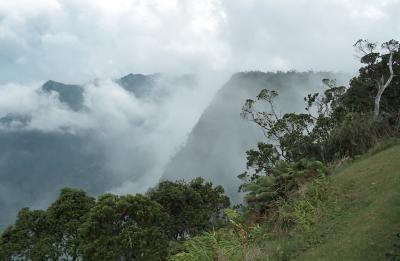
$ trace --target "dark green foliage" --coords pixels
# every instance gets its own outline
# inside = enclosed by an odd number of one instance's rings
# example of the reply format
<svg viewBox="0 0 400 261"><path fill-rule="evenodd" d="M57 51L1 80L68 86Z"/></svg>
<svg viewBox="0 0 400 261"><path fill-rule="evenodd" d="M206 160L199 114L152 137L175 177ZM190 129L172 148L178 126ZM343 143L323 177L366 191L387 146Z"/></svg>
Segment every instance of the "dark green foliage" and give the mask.
<svg viewBox="0 0 400 261"><path fill-rule="evenodd" d="M263 89L255 100L248 99L245 103L242 109L241 117L251 120L261 127L266 137L267 138L275 143L274 145L270 144L264 144L259 143L258 147L261 149L260 153L254 153L254 150L247 153L249 163L247 165L254 166L255 161L260 161L253 158L261 157L259 156L270 158L267 160L274 161L277 155L287 160L300 158L306 148L304 147L306 136L310 131L309 128L312 123L313 125L313 119L311 115L307 114L288 113L280 117L275 110L274 99L278 96L278 92ZM268 104L270 108L270 112L258 111L256 109L256 102L264 102ZM263 169L262 165L258 164L256 171Z"/></svg>
<svg viewBox="0 0 400 261"><path fill-rule="evenodd" d="M378 140L379 130L381 126L372 120L372 116L358 113L350 113L338 124L337 124L330 134L329 138L324 145L326 152L326 159L331 161L345 157L353 158L366 152L376 144Z"/></svg>
<svg viewBox="0 0 400 261"><path fill-rule="evenodd" d="M97 200L88 196L83 190L69 189L63 189L55 202L46 210L36 210L32 211L26 208L21 210L14 225L6 229L0 236L0 260L63 260L67 261L90 260L103 261L116 260L165 260L171 252L170 248L172 244L170 240L184 239L188 236L196 235L212 228L221 225L223 221L222 210L229 205L229 198L224 195L224 189L220 186L214 187L211 182L206 182L201 178L197 178L189 182L163 182L147 195L129 195L121 196L110 194L101 195ZM162 206L150 197L150 196L164 204Z"/></svg>
<svg viewBox="0 0 400 261"><path fill-rule="evenodd" d="M87 196L86 193L80 190L68 189L63 189L60 194L59 198L49 207L47 211L41 210L36 210L32 211L26 208L21 210L18 215L15 224L7 229L1 236L0 243L0 257L9 260L27 259L36 260L47 260L51 259L56 260L62 258L62 260L78 260L79 256L78 249L79 244L78 233L78 228L85 219L86 215L94 204L94 199Z"/></svg>
<svg viewBox="0 0 400 261"><path fill-rule="evenodd" d="M286 201L288 197L299 190L303 182L312 180L326 173L323 163L328 163L344 157L354 157L369 150L378 140L380 136L386 137L389 132L387 125L373 120L369 115L357 113L349 113L342 103L346 89L336 85L335 81L329 80L323 80L327 88L323 94L310 94L304 98L306 105L306 113L286 113L281 117L276 114L273 102L278 93L263 90L257 98L258 102L261 96L270 106L271 112L260 112L256 110L256 102L252 100L247 100L243 108L242 116L249 118L261 127L271 143L259 143L257 149L247 150L247 169L254 172L246 172L238 177L246 182L239 189L247 193L245 197L250 209L260 212L270 211L276 205Z"/></svg>
<svg viewBox="0 0 400 261"><path fill-rule="evenodd" d="M361 62L366 65L359 69L359 75L351 80L349 89L344 96L343 104L349 111L354 112L368 113L374 110L374 99L378 91L377 82L382 79L387 80L390 73L388 67L389 57L389 53L378 52L376 49L377 45L364 40L359 40L355 45L361 52ZM390 118L393 123L398 123L399 119L400 105L400 77L394 77L389 86L382 95L381 104L381 117ZM400 52L398 48L394 48L393 57L393 67L394 75L400 75ZM395 44L396 41L392 40L382 45L382 49L387 49L387 44Z"/></svg>
<svg viewBox="0 0 400 261"><path fill-rule="evenodd" d="M201 199L201 203L198 207L203 210L199 214L198 220L200 228L198 228L199 231L206 230L216 226L220 225L221 221L222 210L230 206L230 201L229 197L224 194L224 188L219 185L214 187L211 182L206 182L203 178L199 177L192 180L189 184L190 188L194 190L198 194L199 194Z"/></svg>
<svg viewBox="0 0 400 261"><path fill-rule="evenodd" d="M79 231L82 242L80 248L83 254L84 260L164 260L167 254L168 241L164 230L167 223L168 217L163 211L160 205L147 197L139 194L135 196L130 195L124 196L118 196L110 194L106 194L101 196L96 204L91 210L85 223L81 226Z"/></svg>
<svg viewBox="0 0 400 261"><path fill-rule="evenodd" d="M253 170L253 174L246 172L238 177L247 181L239 189L248 193L245 198L251 209L262 211L271 207L271 203L279 199L286 199L290 194L299 189L299 183L294 177L298 175L298 164L305 159L311 159L326 163L331 163L346 157L352 158L366 152L371 148L381 139L399 135L400 125L400 83L398 77L394 77L392 82L391 64L396 75L400 72L400 62L399 43L393 40L383 44L381 48L390 52L388 54L374 52L377 45L361 39L355 45L364 53L360 61L367 65L361 68L359 76L353 79L348 90L342 86L337 86L335 81L327 79L322 80L327 89L322 93L309 94L304 100L306 104L305 113L287 113L282 116L277 113L274 102L278 95L277 91L262 90L255 100L247 99L244 105L241 116L257 124L263 131L269 143L258 143L257 148L247 151L247 170ZM258 102L267 104L269 111L259 111ZM276 171L286 165L290 166L276 176ZM306 164L301 164L306 170L310 167ZM307 175L308 170L299 175ZM311 179L316 177L311 175Z"/></svg>
<svg viewBox="0 0 400 261"><path fill-rule="evenodd" d="M243 107L242 117L249 119L261 127L270 143L259 143L257 149L247 150L247 168L254 169L255 173L263 172L268 176L270 168L273 168L280 159L295 162L305 158L313 158L325 162L327 157L327 152L325 147L335 126L345 114L340 104L345 88L336 86L334 81L328 80L324 80L325 85L329 88L321 95L318 93L310 94L304 99L306 103L305 113L287 113L282 116L278 115L275 110L274 99L279 94L268 90L262 90L257 97L257 102L266 102L269 106L271 112L262 112L256 110L256 101L248 99Z"/></svg>
<svg viewBox="0 0 400 261"><path fill-rule="evenodd" d="M149 197L160 204L170 217L170 222L168 231L169 237L173 240L183 239L188 236L192 236L218 225L221 220L220 218L221 210L229 206L229 198L224 195L224 189L220 186L213 187L212 182L206 182L201 178L197 178L188 183L181 181L174 182L168 181L163 181L155 188L148 192Z"/></svg>
<svg viewBox="0 0 400 261"><path fill-rule="evenodd" d="M85 220L91 208L94 206L95 202L94 198L89 197L84 191L66 188L61 190L61 192L57 200L48 208L47 212L48 218L51 223L49 229L54 238L53 246L57 249L58 253L67 260L78 260L79 255L78 250L80 242L78 236L78 229Z"/></svg>
<svg viewBox="0 0 400 261"><path fill-rule="evenodd" d="M400 233L397 233L396 236L396 243L394 243L392 248L391 251L386 253L385 255L387 259L388 260L392 261L396 261L400 260Z"/></svg>
<svg viewBox="0 0 400 261"><path fill-rule="evenodd" d="M261 142L257 144L257 150L252 149L247 151L246 150L247 158L247 168L254 168L256 174L261 172L268 173L271 171L271 170L279 160L280 156L275 147L271 144L266 144ZM245 172L245 173L241 175L247 175L247 172Z"/></svg>
<svg viewBox="0 0 400 261"><path fill-rule="evenodd" d="M251 120L261 127L270 144L265 144L259 143L258 150L251 150L247 152L248 167L254 168L257 173L262 170L267 172L266 166L273 166L278 159L282 159L290 161L298 161L304 158L314 158L325 162L327 153L324 146L329 138L333 128L339 123L347 112L341 105L342 99L345 92L346 88L342 86L336 86L336 82L328 79L323 79L326 89L322 94L318 93L310 94L304 98L305 104L305 113L287 113L282 116L278 115L275 107L274 100L278 95L277 91L262 90L255 100L247 100L244 105L242 111L242 117ZM257 102L265 103L269 106L270 110L266 112L257 110Z"/></svg>
<svg viewBox="0 0 400 261"><path fill-rule="evenodd" d="M169 237L175 240L179 238L184 238L186 234L192 232L193 220L197 218L193 215L196 211L196 206L201 202L201 198L183 182L178 182L164 181L159 184L157 188L149 192L149 197L160 204L171 217L169 228Z"/></svg>
<svg viewBox="0 0 400 261"><path fill-rule="evenodd" d="M17 219L14 225L6 229L2 234L0 240L0 260L45 260L54 259L60 255L53 246L54 238L49 231L49 228L51 224L45 211L41 210L36 210L32 211L27 208L23 208L18 214Z"/></svg>

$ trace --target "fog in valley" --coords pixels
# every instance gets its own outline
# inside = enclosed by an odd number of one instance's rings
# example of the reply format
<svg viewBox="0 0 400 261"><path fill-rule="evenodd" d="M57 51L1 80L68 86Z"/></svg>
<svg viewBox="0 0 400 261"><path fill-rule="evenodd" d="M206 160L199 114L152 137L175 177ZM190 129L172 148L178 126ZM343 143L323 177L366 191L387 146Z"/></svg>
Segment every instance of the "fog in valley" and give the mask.
<svg viewBox="0 0 400 261"><path fill-rule="evenodd" d="M1 127L0 131L1 207L14 210L7 217L13 216L20 207L28 204L34 208L45 208L62 187L74 187L83 188L94 194L110 191L118 193L135 193L144 192L158 182L164 166L185 140L186 136L201 114L214 92L209 88L213 83L200 82L193 76L170 77L159 75L148 76L138 75L129 75L117 81L100 80L80 86L76 85L65 85L55 82L48 82L41 87L14 85L7 85L0 89L0 110L8 112L0 118ZM81 104L75 102L81 99ZM147 92L140 92L141 88Z"/></svg>

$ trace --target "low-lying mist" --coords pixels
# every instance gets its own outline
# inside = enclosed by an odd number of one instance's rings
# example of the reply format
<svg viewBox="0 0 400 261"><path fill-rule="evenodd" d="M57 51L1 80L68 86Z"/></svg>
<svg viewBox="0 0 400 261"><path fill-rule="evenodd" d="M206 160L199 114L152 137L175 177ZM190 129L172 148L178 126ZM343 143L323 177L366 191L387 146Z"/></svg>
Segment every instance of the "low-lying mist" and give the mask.
<svg viewBox="0 0 400 261"><path fill-rule="evenodd" d="M186 138L221 83L209 73L208 77L188 75L181 76L159 75L129 75L119 80L98 80L82 85L68 85L64 86L54 82L27 85L9 84L0 87L0 209L5 210L0 213L0 227L7 225L14 217L17 211L22 207L45 208L54 198L61 187L74 187L86 189L92 194L98 194L107 191L118 193L140 193L155 185L161 176L166 164L184 142ZM73 104L81 88L82 105ZM75 90L74 96L65 90Z"/></svg>

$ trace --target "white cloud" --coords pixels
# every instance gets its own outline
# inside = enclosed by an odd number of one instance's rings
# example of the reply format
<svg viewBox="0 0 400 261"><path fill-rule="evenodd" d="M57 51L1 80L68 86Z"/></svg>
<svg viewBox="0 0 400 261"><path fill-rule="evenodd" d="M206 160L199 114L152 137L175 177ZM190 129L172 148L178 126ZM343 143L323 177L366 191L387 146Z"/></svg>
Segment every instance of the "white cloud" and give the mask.
<svg viewBox="0 0 400 261"><path fill-rule="evenodd" d="M6 57L0 64L3 73L0 77L1 82L55 79L71 82L85 81L98 77L106 78L119 76L129 72L192 72L209 69L232 72L251 69L272 70L286 68L302 70L313 69L355 71L357 62L352 59L352 44L360 37L381 41L397 37L400 32L400 19L396 12L400 7L399 0L374 1L370 0L302 0L298 1L246 0L148 0L86 0L14 0L0 2L0 55ZM276 62L276 56L285 61L285 66ZM16 62L20 57L25 57L23 63Z"/></svg>
<svg viewBox="0 0 400 261"><path fill-rule="evenodd" d="M78 43L79 41L78 37L69 33L65 32L57 32L55 33L49 33L42 35L41 39L44 46L49 45L59 45L67 48Z"/></svg>
<svg viewBox="0 0 400 261"><path fill-rule="evenodd" d="M0 1L0 14L6 13L10 16L14 16L18 15L22 17L28 17L52 13L52 12L60 10L61 6L57 0L15 0L11 1Z"/></svg>

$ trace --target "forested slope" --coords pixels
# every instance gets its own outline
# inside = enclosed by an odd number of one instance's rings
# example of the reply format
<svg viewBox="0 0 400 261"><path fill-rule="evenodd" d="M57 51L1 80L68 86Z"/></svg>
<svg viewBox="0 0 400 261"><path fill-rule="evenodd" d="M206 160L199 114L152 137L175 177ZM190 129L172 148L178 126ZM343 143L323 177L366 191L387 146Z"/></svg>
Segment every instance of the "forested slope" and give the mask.
<svg viewBox="0 0 400 261"><path fill-rule="evenodd" d="M308 93L324 91L322 82L323 78L337 79L339 84L348 80L348 75L325 72L298 72L294 71L284 72L261 72L253 71L234 74L228 82L220 89L191 132L186 143L171 160L164 173L163 178L168 180L183 179L188 180L200 176L224 187L231 198L236 202L240 197L237 190L241 182L235 177L241 173L246 166L245 152L251 148L255 147L258 142L264 139L263 132L254 123L247 121L240 117L242 107L247 98L256 96L264 88L275 90L280 93L279 102L279 113L285 113L291 111L300 111L304 109L304 102L302 98Z"/></svg>

